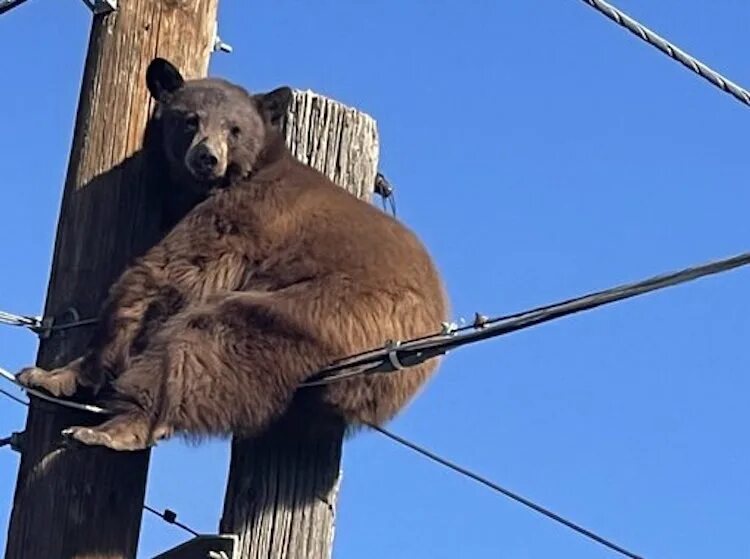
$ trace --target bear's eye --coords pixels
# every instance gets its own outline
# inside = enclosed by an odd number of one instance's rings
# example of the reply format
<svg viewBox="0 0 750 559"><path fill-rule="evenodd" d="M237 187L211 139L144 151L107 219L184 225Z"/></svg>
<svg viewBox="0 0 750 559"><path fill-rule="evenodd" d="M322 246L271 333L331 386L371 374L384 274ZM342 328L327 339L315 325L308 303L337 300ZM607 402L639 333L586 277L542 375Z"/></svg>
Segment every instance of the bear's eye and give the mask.
<svg viewBox="0 0 750 559"><path fill-rule="evenodd" d="M233 138L237 138L241 135L241 131L239 127L238 126L234 126L230 129L230 133Z"/></svg>
<svg viewBox="0 0 750 559"><path fill-rule="evenodd" d="M186 117L184 123L187 130L195 131L198 127L199 121L199 117L195 114L191 114Z"/></svg>

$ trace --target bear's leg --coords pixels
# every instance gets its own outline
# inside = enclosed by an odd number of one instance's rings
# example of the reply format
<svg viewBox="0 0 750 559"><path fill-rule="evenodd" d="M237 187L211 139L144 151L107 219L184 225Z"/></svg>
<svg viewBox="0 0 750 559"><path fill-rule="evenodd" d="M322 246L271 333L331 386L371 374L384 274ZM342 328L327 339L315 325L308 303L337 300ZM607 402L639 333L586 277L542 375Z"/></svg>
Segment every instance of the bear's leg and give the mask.
<svg viewBox="0 0 750 559"><path fill-rule="evenodd" d="M80 357L68 363L66 366L49 371L36 367L30 367L22 369L16 376L19 383L29 388L41 389L56 397L69 397L74 395L81 384L86 384L81 374L81 365L84 357Z"/></svg>
<svg viewBox="0 0 750 559"><path fill-rule="evenodd" d="M107 397L97 402L113 413L112 418L96 427L74 426L64 430L63 435L86 445L103 446L120 451L131 451L144 449L154 445L158 440L171 436L171 429L159 422L157 417L162 389L164 367L159 359L139 357L134 360L132 366L110 385Z"/></svg>
<svg viewBox="0 0 750 559"><path fill-rule="evenodd" d="M133 401L154 416L154 432L181 433L194 436L239 434L250 435L259 433L286 410L299 384L310 374L337 356L322 344L315 330L293 316L289 309L294 308L282 294L240 293L217 298L211 303L185 310L168 321L149 346L112 385L122 399Z"/></svg>

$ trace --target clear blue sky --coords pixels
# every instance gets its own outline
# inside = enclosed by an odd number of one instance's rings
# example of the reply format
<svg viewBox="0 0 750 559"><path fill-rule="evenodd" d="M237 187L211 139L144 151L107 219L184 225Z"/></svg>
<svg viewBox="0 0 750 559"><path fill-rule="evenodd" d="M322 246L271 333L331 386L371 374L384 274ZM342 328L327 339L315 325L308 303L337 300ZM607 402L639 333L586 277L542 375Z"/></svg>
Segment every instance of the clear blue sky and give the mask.
<svg viewBox="0 0 750 559"><path fill-rule="evenodd" d="M219 31L236 51L213 56L211 71L258 91L282 84L313 89L368 112L377 119L382 143L381 167L397 188L399 216L426 241L444 274L457 317L513 311L750 249L750 169L747 152L750 111L591 10L582 1L474 2L233 2L222 0ZM650 558L749 557L747 521L750 516L750 448L748 444L750 272L741 270L542 326L451 354L426 390L390 427L395 430ZM0 309L35 314L42 308L90 21L82 2L33 0L0 18L0 124L0 209ZM615 554L372 433L347 443L334 556L363 558L550 557L609 558ZM620 0L620 7L740 83L750 84L747 48L750 3L738 0ZM173 440L154 451L147 500L154 508L172 507L186 524L206 533L217 529L227 469L227 444L214 442L195 449ZM0 366L14 370L33 361L37 342L30 333L0 329ZM145 516L139 557L148 557L185 539L180 530ZM3 546L19 457L6 449L0 451L0 542ZM6 399L0 400L0 436L24 427L25 409Z"/></svg>

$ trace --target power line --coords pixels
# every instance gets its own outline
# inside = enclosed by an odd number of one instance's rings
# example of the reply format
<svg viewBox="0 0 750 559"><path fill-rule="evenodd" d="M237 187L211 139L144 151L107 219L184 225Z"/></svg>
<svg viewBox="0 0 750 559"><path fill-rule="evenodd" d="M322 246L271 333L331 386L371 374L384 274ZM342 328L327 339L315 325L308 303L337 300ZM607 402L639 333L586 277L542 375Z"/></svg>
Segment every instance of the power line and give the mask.
<svg viewBox="0 0 750 559"><path fill-rule="evenodd" d="M28 407L29 403L6 391L2 389L0 389L0 394L4 395L10 399L20 404Z"/></svg>
<svg viewBox="0 0 750 559"><path fill-rule="evenodd" d="M5 390L0 389L0 393L10 399L24 406L29 407L30 403L20 398ZM66 406L70 403L66 400L49 397L48 396L47 400L59 405ZM47 413L52 413L52 410L43 408L38 408L38 409ZM6 371L0 368L0 376L5 376ZM102 409L102 413L110 413L105 410Z"/></svg>
<svg viewBox="0 0 750 559"><path fill-rule="evenodd" d="M471 471L444 458L425 448L407 440L402 437L374 424L369 424L370 427L392 440L426 457L431 460L479 483L565 526L590 539L607 547L612 550L632 559L644 559L640 556L629 551L553 512Z"/></svg>
<svg viewBox="0 0 750 559"><path fill-rule="evenodd" d="M4 311L0 311L0 324L16 327L24 327L42 337L45 337L54 332L67 330L73 328L95 324L98 322L98 318L79 319L78 312L74 309L68 309L72 319L58 324L53 318L42 318L24 315L20 315Z"/></svg>
<svg viewBox="0 0 750 559"><path fill-rule="evenodd" d="M733 82L649 29L617 8L602 0L582 0L588 5L648 43L708 81L723 91L730 94L744 104L750 106L750 92Z"/></svg>
<svg viewBox="0 0 750 559"><path fill-rule="evenodd" d="M537 308L491 319L478 315L473 325L450 329L449 333L443 332L402 342L394 342L382 348L362 353L339 361L321 370L301 386L317 386L327 384L356 376L377 373L390 373L413 366L462 346L513 332L566 316L669 287L750 264L750 253L744 253L737 256L689 268L676 272L655 276L639 282L620 286Z"/></svg>
<svg viewBox="0 0 750 559"><path fill-rule="evenodd" d="M92 325L98 323L98 318L90 318L84 319L76 320L59 324L54 324L49 327L49 330L53 332L58 331L62 331L83 326Z"/></svg>
<svg viewBox="0 0 750 559"><path fill-rule="evenodd" d="M165 509L164 512L160 512L144 503L143 509L153 514L168 523L176 526L180 528L194 536L200 536L201 534L193 529L177 520L177 514L173 511L169 509Z"/></svg>
<svg viewBox="0 0 750 559"><path fill-rule="evenodd" d="M27 392L41 399L63 406L83 411L86 411L98 414L109 414L110 412L104 408L95 405L76 402L75 401L58 398L50 395L43 391L21 385L12 373L0 367L0 376L19 386Z"/></svg>
<svg viewBox="0 0 750 559"><path fill-rule="evenodd" d="M3 311L0 311L0 324L11 326L23 327L31 329L34 329L42 325L39 318L29 316L19 315Z"/></svg>

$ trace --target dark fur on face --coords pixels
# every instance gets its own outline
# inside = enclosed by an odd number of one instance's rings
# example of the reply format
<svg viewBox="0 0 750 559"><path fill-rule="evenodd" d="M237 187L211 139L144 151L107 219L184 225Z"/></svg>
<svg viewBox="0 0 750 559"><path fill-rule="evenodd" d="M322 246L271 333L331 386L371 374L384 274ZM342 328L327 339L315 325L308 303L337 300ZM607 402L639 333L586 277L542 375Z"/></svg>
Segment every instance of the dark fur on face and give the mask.
<svg viewBox="0 0 750 559"><path fill-rule="evenodd" d="M209 78L185 81L178 70L168 61L157 58L149 65L146 76L147 86L157 104L154 118L158 123L161 144L172 180L200 195L204 195L213 188L228 186L251 175L263 154L263 148L269 143L266 135L269 125L279 118L281 107L285 108L291 96L291 89L283 87L263 95L251 95L243 88L221 79Z"/></svg>
<svg viewBox="0 0 750 559"><path fill-rule="evenodd" d="M95 337L85 357L51 373L29 368L18 377L21 382L67 396L83 386L100 395L104 406L117 411L115 417L96 428L74 427L68 433L80 442L123 450L140 449L175 432L197 437L208 435L258 435L291 415L312 426L332 419L350 425L385 422L405 406L434 371L437 359L395 374L360 377L322 387L299 389L299 385L322 367L344 357L383 345L388 340L401 340L434 333L448 316L448 302L438 273L419 239L399 222L337 186L320 173L294 159L273 124L286 107L289 91L286 87L266 96L253 96L221 79L184 81L172 65L157 59L149 70L148 86L159 103L156 118L162 128L163 157L178 187L212 190L156 245L124 272L112 288L103 308ZM208 139L218 163L210 177L194 170L194 151ZM231 188L214 187L237 168ZM242 129L236 139L231 132L235 125Z"/></svg>

